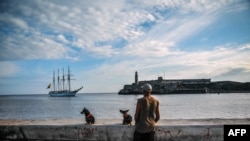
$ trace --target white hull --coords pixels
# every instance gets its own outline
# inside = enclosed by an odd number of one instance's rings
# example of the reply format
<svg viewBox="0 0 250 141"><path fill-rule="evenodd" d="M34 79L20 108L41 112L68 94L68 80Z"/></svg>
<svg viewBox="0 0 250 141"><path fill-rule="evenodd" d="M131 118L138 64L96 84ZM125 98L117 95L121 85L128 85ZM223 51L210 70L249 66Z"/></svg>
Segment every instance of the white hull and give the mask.
<svg viewBox="0 0 250 141"><path fill-rule="evenodd" d="M75 92L76 91L71 92L63 91L65 92L60 92L50 91L49 94L51 97L74 97L75 96L77 91Z"/></svg>
<svg viewBox="0 0 250 141"><path fill-rule="evenodd" d="M80 91L83 87L80 88L74 91L70 91L66 90L62 91L50 91L49 94L51 97L74 97L78 91Z"/></svg>

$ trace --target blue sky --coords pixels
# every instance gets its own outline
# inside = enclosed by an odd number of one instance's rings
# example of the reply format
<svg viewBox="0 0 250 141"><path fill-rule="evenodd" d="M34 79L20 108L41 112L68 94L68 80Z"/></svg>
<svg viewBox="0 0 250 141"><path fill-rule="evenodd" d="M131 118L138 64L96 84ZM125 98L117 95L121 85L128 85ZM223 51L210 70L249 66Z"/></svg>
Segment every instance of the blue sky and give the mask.
<svg viewBox="0 0 250 141"><path fill-rule="evenodd" d="M76 89L81 86L85 87L79 93L104 92L117 92L122 89L124 84L130 84L134 82L134 72L138 71L140 81L157 79L158 76L162 76L166 79L190 79L209 78L213 81L220 81L229 80L243 82L249 82L250 76L250 2L246 0L187 0L160 0L156 1L148 0L141 1L137 0L78 0L74 1L68 0L11 0L1 0L0 9L0 94L48 94L47 84L51 83L54 70L70 67L74 79L72 88Z"/></svg>

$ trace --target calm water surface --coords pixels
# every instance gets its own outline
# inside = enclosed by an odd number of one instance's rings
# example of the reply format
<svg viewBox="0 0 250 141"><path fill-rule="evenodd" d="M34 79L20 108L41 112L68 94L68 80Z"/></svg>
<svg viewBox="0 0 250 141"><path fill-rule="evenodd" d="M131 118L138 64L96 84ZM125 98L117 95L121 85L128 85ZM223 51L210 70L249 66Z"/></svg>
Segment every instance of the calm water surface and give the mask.
<svg viewBox="0 0 250 141"><path fill-rule="evenodd" d="M47 95L29 95L7 96L0 96L0 119L64 119L66 118L79 119L83 117L80 113L83 107L88 108L97 119L121 119L122 116L118 109L130 109L129 114L134 115L137 98L143 97L140 95L128 95L108 94L95 93L91 94L79 94L75 97L50 97ZM250 93L236 93L232 94L198 94L176 95L152 95L159 100L160 104L161 119L193 119L216 118L250 118Z"/></svg>

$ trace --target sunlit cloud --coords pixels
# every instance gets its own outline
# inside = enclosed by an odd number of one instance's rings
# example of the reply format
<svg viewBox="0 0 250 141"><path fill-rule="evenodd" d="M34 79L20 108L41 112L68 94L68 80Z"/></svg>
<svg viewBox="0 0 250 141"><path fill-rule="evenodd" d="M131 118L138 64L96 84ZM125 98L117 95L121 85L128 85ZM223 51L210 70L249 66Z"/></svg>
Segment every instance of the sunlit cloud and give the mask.
<svg viewBox="0 0 250 141"><path fill-rule="evenodd" d="M150 57L163 57L165 56L174 54L173 50L171 53L171 49L175 44L172 42L168 42L170 43L165 42L153 41L154 40L150 41L141 42L137 44L132 44L126 47L122 53L126 54L124 55L133 56Z"/></svg>

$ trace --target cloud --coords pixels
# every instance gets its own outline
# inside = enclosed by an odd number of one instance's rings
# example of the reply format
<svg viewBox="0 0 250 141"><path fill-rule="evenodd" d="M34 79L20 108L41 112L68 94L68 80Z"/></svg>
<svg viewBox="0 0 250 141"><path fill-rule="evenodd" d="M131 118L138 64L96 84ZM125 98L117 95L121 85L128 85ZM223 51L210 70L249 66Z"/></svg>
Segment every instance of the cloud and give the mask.
<svg viewBox="0 0 250 141"><path fill-rule="evenodd" d="M112 56L117 54L117 51L116 50L111 47L113 46L103 46L101 47L89 48L87 51L93 54L97 57L102 57L100 58L105 57L112 57Z"/></svg>
<svg viewBox="0 0 250 141"><path fill-rule="evenodd" d="M174 52L170 52L171 48L172 47L176 45L172 42L163 42L151 40L151 41L146 40L146 41L135 44L132 44L124 48L125 49L121 52L125 55L132 56L150 57L163 57L172 54L174 54Z"/></svg>
<svg viewBox="0 0 250 141"><path fill-rule="evenodd" d="M13 37L4 38L6 39L2 42L0 57L3 60L11 60L22 59L20 60L27 59L56 59L60 58L67 57L67 53L72 49L66 47L62 44L61 44L50 38L44 37L40 38L36 36L33 36L28 38L22 35L17 35Z"/></svg>
<svg viewBox="0 0 250 141"><path fill-rule="evenodd" d="M217 17L216 12L227 4L223 1L193 1L189 2L179 1L156 1L158 2L146 1L142 2L138 1L133 2L117 1L94 2L88 1L78 1L74 3L67 1L27 1L23 3L16 1L13 3L4 2L5 14L0 17L4 27L8 28L7 33L1 35L0 38L3 42L1 52L7 52L11 57L1 54L2 60L11 59L32 59L36 58L43 59L72 58L78 59L82 55L73 53L74 48L79 48L83 54L87 53L91 53L93 57L100 56L105 57L109 57L116 54L116 49L119 44L106 44L98 47L95 43L100 42L115 41L118 37L122 42L126 41L129 49L132 45L134 50L141 50L141 44L147 40L151 40L167 44L163 45L167 47L169 43L176 43L202 30L212 23ZM11 37L9 31L13 27L7 24L12 22L16 28ZM70 35L71 41L64 35ZM154 50L162 51L163 47ZM35 53L42 52L43 56ZM11 9L15 4L15 10ZM40 41L43 46L38 45ZM37 44L39 47L33 46ZM115 4L115 9L112 5ZM24 36L19 35L24 33ZM18 46L21 45L21 50ZM52 51L55 55L51 54ZM67 53L69 50L71 53ZM22 29L21 31L17 29ZM78 56L77 58L73 56Z"/></svg>
<svg viewBox="0 0 250 141"><path fill-rule="evenodd" d="M61 34L57 36L58 40L63 42L64 43L68 43L68 41L65 37L65 36Z"/></svg>
<svg viewBox="0 0 250 141"><path fill-rule="evenodd" d="M20 69L19 68L16 64L8 61L0 61L0 69L1 67L0 74L0 78L2 78L15 75Z"/></svg>
<svg viewBox="0 0 250 141"><path fill-rule="evenodd" d="M1 59L23 59L34 59L37 54L34 52L39 52L47 47L39 48L32 46L35 41L44 41L52 40L49 42L43 42L44 46L53 47L53 48L61 46L59 51L57 54L58 48L54 51L55 54L53 58L50 54L51 50L43 51L43 58L46 59L59 58L63 57L67 58L67 55L61 55L66 53L60 49L71 50L66 44L72 44L84 51L93 53L93 56L100 56L100 50L110 50L115 47L107 45L103 47L95 46L95 42L112 40L118 37L128 40L134 39L144 33L134 27L141 22L144 16L149 16L136 11L127 12L123 12L118 9L99 6L92 3L85 5L70 4L70 6L64 5L65 0L59 4L53 3L49 1L29 1L25 7L22 3L7 3L7 6L11 7L15 4L16 6L16 10L5 10L9 13L3 21L7 19L14 19L14 17L19 17L13 20L18 26L27 29L24 31L14 31L10 37L10 29L6 30L7 34L2 35L1 39L4 43L1 52L5 52L9 53L11 57L7 57L2 54ZM66 34L71 35L74 40L70 41L63 37ZM25 54L25 56L21 50L25 50L30 53L29 55ZM19 49L18 45L24 45L23 49ZM9 25L5 22L4 27L9 27ZM28 6L34 8L31 14L30 8ZM43 59L38 54L37 58ZM104 54L105 57L110 55ZM24 36L19 35L24 33ZM24 23L30 23L28 25Z"/></svg>
<svg viewBox="0 0 250 141"><path fill-rule="evenodd" d="M247 10L249 7L249 2L243 1L237 2L233 0L223 0L201 1L197 0L185 1L160 0L156 1L149 0L141 1L136 0L132 1L121 0L117 1L110 0L104 1L100 0L94 1L77 1L73 2L66 0L54 1L39 0L35 1L14 1L10 2L6 1L1 2L0 23L0 39L1 43L0 48L0 60L6 62L10 72L5 71L1 72L3 76L14 76L20 68L13 63L7 61L20 60L20 62L29 64L28 60L33 60L46 61L52 64L58 61L69 62L77 66L82 66L79 70L88 81L89 86L85 91L95 91L97 86L106 91L120 88L124 83L131 83L134 79L134 72L138 71L141 80L147 80L156 79L157 75L164 74L170 79L211 77L213 79L222 79L228 77L231 73L235 79L243 80L250 79L246 74L249 74L249 43L245 36L245 42L242 42L243 39L223 42L218 45L219 39L217 43L209 44L216 41L211 35L203 36L196 38L199 34L208 29L213 29L214 25L226 14ZM195 50L187 41L192 42L197 42L196 47L199 46L199 50ZM83 63L91 66L86 66L87 70L83 67ZM218 32L219 36L223 36L226 34ZM245 76L243 78L240 73Z"/></svg>
<svg viewBox="0 0 250 141"><path fill-rule="evenodd" d="M237 44L225 44L227 45L216 46L213 50L209 51L197 51L189 52L179 51L175 51L175 54L165 56L161 57L141 56L133 57L108 63L108 62L88 72L84 72L83 77L90 81L93 77L99 81L106 92L109 92L115 89L117 91L122 88L124 84L130 84L134 82L134 75L135 71L138 71L140 81L145 80L155 80L158 76L162 76L166 79L193 79L210 78L214 81L232 80L234 81L247 82L250 78L248 74L250 71L250 58L248 57L250 52L249 48L249 44L235 45ZM95 91L97 85L90 86L86 83L85 91Z"/></svg>

